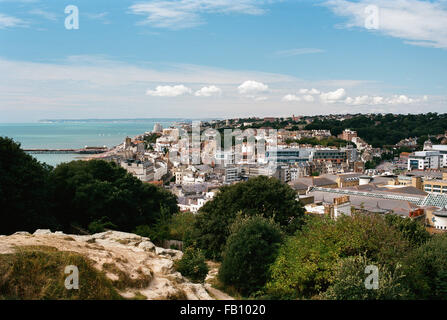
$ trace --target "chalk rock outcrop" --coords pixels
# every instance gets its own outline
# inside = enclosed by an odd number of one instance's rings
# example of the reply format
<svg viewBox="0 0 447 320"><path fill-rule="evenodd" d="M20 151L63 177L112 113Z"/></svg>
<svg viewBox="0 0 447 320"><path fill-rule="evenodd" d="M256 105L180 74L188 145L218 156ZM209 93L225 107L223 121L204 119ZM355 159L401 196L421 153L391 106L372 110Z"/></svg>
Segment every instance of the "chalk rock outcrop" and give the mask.
<svg viewBox="0 0 447 320"><path fill-rule="evenodd" d="M12 235L0 237L0 255L14 252L17 246L47 246L54 247L61 251L72 251L86 256L94 263L94 267L104 272L114 282L120 281L119 292L124 297L131 298L136 296L145 297L150 300L171 299L204 300L212 300L215 294L210 295L205 285L191 283L174 269L174 262L184 254L180 251L156 247L148 238L129 233L114 231L109 231L92 235L68 235L61 232L53 233L49 230L37 230L33 235L26 232L19 232Z"/></svg>

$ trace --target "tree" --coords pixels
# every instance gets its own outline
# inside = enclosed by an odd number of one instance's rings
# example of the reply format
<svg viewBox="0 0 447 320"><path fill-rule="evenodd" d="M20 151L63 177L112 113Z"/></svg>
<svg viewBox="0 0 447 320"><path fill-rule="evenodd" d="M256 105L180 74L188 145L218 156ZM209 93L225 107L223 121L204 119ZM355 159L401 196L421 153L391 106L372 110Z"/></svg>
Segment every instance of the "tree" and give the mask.
<svg viewBox="0 0 447 320"><path fill-rule="evenodd" d="M447 234L436 235L424 244L417 248L404 260L405 284L410 289L412 299L443 300L447 299Z"/></svg>
<svg viewBox="0 0 447 320"><path fill-rule="evenodd" d="M0 226L0 234L9 234L18 231L27 231L32 232L39 228L49 228L54 227L58 224L52 216L51 185L49 182L50 167L39 162L20 148L20 144L16 143L12 139L0 137L0 217L1 221Z"/></svg>
<svg viewBox="0 0 447 320"><path fill-rule="evenodd" d="M280 225L283 230L291 234L301 226L304 210L298 201L296 201L296 193L291 187L274 178L269 178L264 176L260 176L231 186L226 186L222 187L214 199L206 203L201 209L196 219L194 226L194 236L197 246L203 250L207 258L216 259L220 259L227 239L230 234L230 227L235 220L238 213L241 212L246 216L260 215L267 218L271 218Z"/></svg>
<svg viewBox="0 0 447 320"><path fill-rule="evenodd" d="M411 245L415 247L419 246L423 244L430 239L430 235L425 228L425 226L419 221L408 218L405 218L392 214L385 216L385 219L388 224L394 227L401 233L403 237L409 241Z"/></svg>
<svg viewBox="0 0 447 320"><path fill-rule="evenodd" d="M334 221L328 218L314 217L294 236L289 238L281 247L278 257L272 267L272 276L267 285L267 292L274 297L283 299L310 298L323 292L334 282L337 263L339 259L352 256L363 255L369 260L392 269L409 250L409 244L396 229L387 224L382 216L360 214L352 216L343 216Z"/></svg>
<svg viewBox="0 0 447 320"><path fill-rule="evenodd" d="M249 295L261 289L265 284L269 276L269 265L274 262L282 237L280 227L271 219L269 220L260 216L253 216L251 217L246 217L236 221L232 228L232 232L227 241L222 264L219 271L219 280L226 285L234 286L239 292L245 295Z"/></svg>
<svg viewBox="0 0 447 320"><path fill-rule="evenodd" d="M161 219L162 205L166 211L170 215L178 211L175 196L161 188L150 184L146 184L129 174L122 168L113 163L97 160L89 161L75 161L59 165L52 173L51 180L55 188L55 196L54 200L56 208L55 215L62 226L63 230L70 230L73 224L85 229L93 221L103 220L111 223L121 230L126 231L132 231L137 225L152 225Z"/></svg>

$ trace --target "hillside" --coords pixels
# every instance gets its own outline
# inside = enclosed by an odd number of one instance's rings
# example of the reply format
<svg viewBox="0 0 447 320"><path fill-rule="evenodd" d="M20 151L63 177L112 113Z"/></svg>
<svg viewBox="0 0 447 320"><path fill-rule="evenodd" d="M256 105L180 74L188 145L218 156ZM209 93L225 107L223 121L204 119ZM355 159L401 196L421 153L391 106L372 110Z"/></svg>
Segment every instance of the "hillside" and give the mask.
<svg viewBox="0 0 447 320"><path fill-rule="evenodd" d="M158 300L172 299L191 300L210 300L215 298L217 293L218 298L231 298L215 289L209 289L214 295L208 292L209 285L191 283L179 273L174 270L174 261L181 258L183 252L157 247L146 238L133 234L114 231L109 231L87 236L67 235L60 232L52 233L48 230L37 230L34 234L18 232L10 236L0 236L0 289L0 299L75 299L79 298L104 299L115 299L120 298ZM68 293L64 286L66 264L75 264L78 263L80 288ZM86 286L93 292L86 292Z"/></svg>

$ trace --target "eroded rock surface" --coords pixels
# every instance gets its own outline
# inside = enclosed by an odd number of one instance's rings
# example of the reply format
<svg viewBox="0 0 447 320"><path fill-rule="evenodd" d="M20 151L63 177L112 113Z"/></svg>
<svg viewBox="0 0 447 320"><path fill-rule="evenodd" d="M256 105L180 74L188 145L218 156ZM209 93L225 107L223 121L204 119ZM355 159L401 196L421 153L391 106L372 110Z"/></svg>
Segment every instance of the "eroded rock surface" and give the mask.
<svg viewBox="0 0 447 320"><path fill-rule="evenodd" d="M206 300L212 300L216 295L216 288L211 295L205 285L191 283L174 269L174 262L184 254L180 251L156 247L148 238L125 232L111 231L86 236L74 235L68 235L61 232L53 233L49 230L38 230L33 234L22 232L18 232L10 236L0 236L0 254L13 253L18 246L47 246L54 247L61 251L71 251L84 255L94 262L95 268L104 271L109 278L113 281L119 282L119 290L124 297L131 298L136 296L145 297L150 300L171 299Z"/></svg>

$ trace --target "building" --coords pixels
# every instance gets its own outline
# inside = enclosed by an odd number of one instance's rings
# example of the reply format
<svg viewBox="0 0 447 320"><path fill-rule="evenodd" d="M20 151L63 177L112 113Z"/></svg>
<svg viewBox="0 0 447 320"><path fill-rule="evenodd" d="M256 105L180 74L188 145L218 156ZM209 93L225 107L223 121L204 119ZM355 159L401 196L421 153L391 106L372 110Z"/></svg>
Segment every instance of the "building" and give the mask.
<svg viewBox="0 0 447 320"><path fill-rule="evenodd" d="M323 200L323 201L317 203L309 204L305 205L306 212L312 214L327 215L333 219L337 219L339 217L343 215L352 216L352 209L350 200L350 196L342 196L337 198L333 198L333 203L328 203Z"/></svg>
<svg viewBox="0 0 447 320"><path fill-rule="evenodd" d="M270 123L276 122L276 118L274 117L265 117L264 120L264 122L272 122Z"/></svg>
<svg viewBox="0 0 447 320"><path fill-rule="evenodd" d="M447 207L439 208L434 207L429 209L425 211L427 211L426 217L426 221L427 225L438 230L440 230L447 231Z"/></svg>
<svg viewBox="0 0 447 320"><path fill-rule="evenodd" d="M415 170L439 169L442 167L442 163L443 155L438 151L418 151L420 152L415 152L411 154L408 158L408 164L407 169L408 171Z"/></svg>
<svg viewBox="0 0 447 320"><path fill-rule="evenodd" d="M347 174L342 174L338 175L336 181L339 188L350 187L359 185L359 179L361 176L361 174L353 173L349 173Z"/></svg>
<svg viewBox="0 0 447 320"><path fill-rule="evenodd" d="M334 149L318 149L313 152L311 156L313 161L317 160L321 160L328 161L336 163L340 163L348 161L347 160L347 154L345 151Z"/></svg>
<svg viewBox="0 0 447 320"><path fill-rule="evenodd" d="M437 151L441 156L441 167L447 167L447 145L433 145L431 144L424 147L424 151ZM426 149L427 147L427 150Z"/></svg>
<svg viewBox="0 0 447 320"><path fill-rule="evenodd" d="M349 129L345 129L341 135L340 136L341 139L348 141L352 141L353 138L357 138L358 136L357 132Z"/></svg>
<svg viewBox="0 0 447 320"><path fill-rule="evenodd" d="M281 149L273 150L266 151L266 158L270 161L280 163L294 163L305 162L309 160L310 153L304 149L290 148L285 149Z"/></svg>
<svg viewBox="0 0 447 320"><path fill-rule="evenodd" d="M141 162L143 161L127 160L127 161L121 162L121 167L122 167L127 170L126 171L130 173L136 177L140 180L146 182L153 181L154 179L154 164L148 161Z"/></svg>
<svg viewBox="0 0 447 320"><path fill-rule="evenodd" d="M447 172L444 172L442 178L443 179L425 179L422 183L422 188L425 192L429 193L442 194L447 194Z"/></svg>
<svg viewBox="0 0 447 320"><path fill-rule="evenodd" d="M153 131L151 132L156 133L161 133L163 130L163 128L161 124L160 123L156 123L154 126Z"/></svg>

